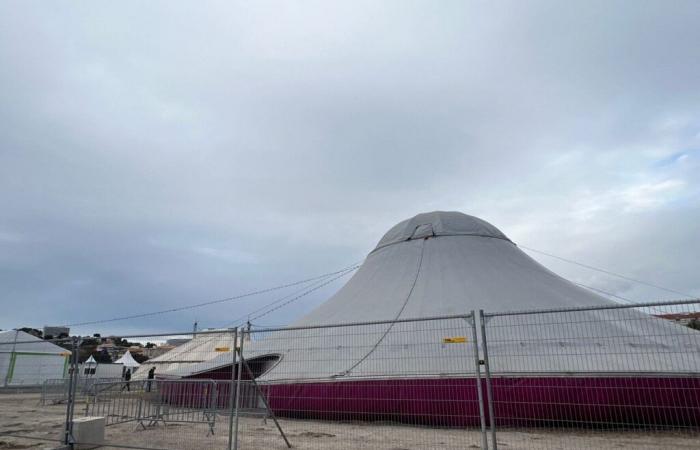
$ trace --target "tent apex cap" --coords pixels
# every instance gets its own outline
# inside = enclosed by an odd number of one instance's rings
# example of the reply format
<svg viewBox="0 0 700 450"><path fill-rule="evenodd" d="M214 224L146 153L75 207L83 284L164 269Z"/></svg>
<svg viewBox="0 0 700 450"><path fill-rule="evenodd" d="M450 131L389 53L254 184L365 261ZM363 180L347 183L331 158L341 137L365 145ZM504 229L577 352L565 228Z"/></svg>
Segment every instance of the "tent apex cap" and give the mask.
<svg viewBox="0 0 700 450"><path fill-rule="evenodd" d="M398 243L413 240L441 236L475 236L510 240L499 229L482 219L456 211L434 211L419 214L396 224L384 235L377 245L374 250Z"/></svg>

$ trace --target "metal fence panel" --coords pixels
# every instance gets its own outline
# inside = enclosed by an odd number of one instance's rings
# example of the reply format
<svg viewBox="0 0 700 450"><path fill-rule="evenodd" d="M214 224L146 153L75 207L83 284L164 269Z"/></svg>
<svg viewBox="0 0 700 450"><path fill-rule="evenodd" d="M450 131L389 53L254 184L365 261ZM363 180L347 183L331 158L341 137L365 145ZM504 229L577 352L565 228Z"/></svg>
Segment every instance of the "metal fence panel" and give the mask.
<svg viewBox="0 0 700 450"><path fill-rule="evenodd" d="M56 361L34 355L17 362L24 353L36 352L45 340L0 342L0 439L11 447L32 445L42 441L72 442L71 417L100 416L107 420L105 447L156 449L207 448L220 449L305 448L427 449L506 448L696 448L700 433L700 332L679 322L680 313L700 311L700 301L649 305L596 306L572 309L485 313L445 317L269 329L216 330L184 335L176 333L53 341L64 366L57 377ZM99 342L160 342L173 337L189 338L188 342L152 359L119 380L78 373L79 363ZM28 370L27 362L35 362L35 370Z"/></svg>
<svg viewBox="0 0 700 450"><path fill-rule="evenodd" d="M484 331L481 348L487 353L488 375L491 392L489 406L492 423L498 430L498 440L510 445L516 440L522 445L524 430L536 439L528 445L534 448L557 448L562 444L550 433L569 433L572 437L564 443L567 448L589 448L593 441L597 447L616 448L634 441L641 448L661 448L695 444L700 424L700 331L656 316L668 312L697 311L699 303L687 303L650 307L623 306L481 314Z"/></svg>
<svg viewBox="0 0 700 450"><path fill-rule="evenodd" d="M254 330L245 334L251 339L244 342L243 354L271 407L295 448L467 448L482 445L481 425L476 373L478 369L473 343L474 325L470 315L446 319L387 322L293 329ZM279 440L279 434L272 425L242 417L240 433L241 447L263 440L273 446Z"/></svg>
<svg viewBox="0 0 700 450"><path fill-rule="evenodd" d="M57 380L49 387L44 383L55 377L62 377L69 370L68 361L71 351L71 344L64 341L45 341L23 333L15 332L11 339L0 342L0 437L5 447L18 448L52 445L62 443L65 435L67 386L62 380ZM57 400L49 402L49 398Z"/></svg>
<svg viewBox="0 0 700 450"><path fill-rule="evenodd" d="M194 448L229 449L229 426L232 407L231 394L235 381L231 377L231 366L235 352L236 330L221 330L217 332L201 332L194 335L157 335L131 336L122 339L143 344L149 342L161 342L167 339L179 338L187 341L164 355L144 361L136 368L130 368L128 376L124 373L122 379L105 381L93 380L91 386L78 390L76 394L81 406L80 415L87 417L104 417L106 422L105 446L119 448L171 449ZM212 361L219 361L223 364L206 365Z"/></svg>

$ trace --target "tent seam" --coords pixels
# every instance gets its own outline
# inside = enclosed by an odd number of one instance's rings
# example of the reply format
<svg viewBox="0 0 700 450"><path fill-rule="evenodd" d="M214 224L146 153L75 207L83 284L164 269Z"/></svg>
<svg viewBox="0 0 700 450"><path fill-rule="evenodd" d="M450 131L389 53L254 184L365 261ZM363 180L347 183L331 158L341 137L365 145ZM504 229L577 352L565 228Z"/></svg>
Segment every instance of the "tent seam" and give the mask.
<svg viewBox="0 0 700 450"><path fill-rule="evenodd" d="M414 278L412 285L402 306L393 320L399 319L406 307L413 293L421 271L423 258L424 257L425 243L428 238L423 238L421 244L421 251L415 277ZM351 367L339 375L346 376L353 370L363 362L375 351L391 330L396 323L392 323L376 343L370 351Z"/></svg>
<svg viewBox="0 0 700 450"><path fill-rule="evenodd" d="M435 238L451 236L473 237L488 238L503 240L517 246L513 241L506 237L501 237L487 234L477 233L438 233L440 232L432 234L434 235L430 238ZM370 255L375 252L394 245L403 243L411 241L416 239L408 238L387 243L383 245L375 247L369 254Z"/></svg>

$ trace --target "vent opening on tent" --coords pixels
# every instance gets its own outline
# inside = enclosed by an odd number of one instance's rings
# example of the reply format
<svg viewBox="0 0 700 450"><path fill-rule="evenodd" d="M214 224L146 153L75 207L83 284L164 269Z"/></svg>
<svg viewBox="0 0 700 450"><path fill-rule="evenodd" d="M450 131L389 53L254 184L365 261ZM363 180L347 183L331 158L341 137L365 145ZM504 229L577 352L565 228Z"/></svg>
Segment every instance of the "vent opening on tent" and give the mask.
<svg viewBox="0 0 700 450"><path fill-rule="evenodd" d="M427 238L435 236L433 228L431 223L419 225L415 228L413 235L408 239L411 240L418 239Z"/></svg>
<svg viewBox="0 0 700 450"><path fill-rule="evenodd" d="M279 362L281 358L281 354L269 354L249 359L245 359L252 373L254 378L261 376L273 368Z"/></svg>

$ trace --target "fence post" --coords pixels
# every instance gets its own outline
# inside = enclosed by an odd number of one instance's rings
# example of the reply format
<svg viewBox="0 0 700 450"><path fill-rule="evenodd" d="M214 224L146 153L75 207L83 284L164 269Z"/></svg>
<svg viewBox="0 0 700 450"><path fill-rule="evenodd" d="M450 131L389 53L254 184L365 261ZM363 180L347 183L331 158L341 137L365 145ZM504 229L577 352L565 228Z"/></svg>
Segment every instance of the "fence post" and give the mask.
<svg viewBox="0 0 700 450"><path fill-rule="evenodd" d="M481 374L481 359L479 358L478 339L476 327L476 316L474 311L472 310L468 319L471 326L473 347L475 363L476 388L477 388L478 403L480 419L480 425L482 437L482 450L488 450L488 445L485 414Z"/></svg>
<svg viewBox="0 0 700 450"><path fill-rule="evenodd" d="M10 358L9 362L10 366L7 368L6 375L4 381L4 387L7 387L11 379L12 370L15 362L16 342L17 344L19 330L15 328L15 333L13 343L10 354Z"/></svg>
<svg viewBox="0 0 700 450"><path fill-rule="evenodd" d="M208 403L206 407L208 413L215 413L216 409L216 401L218 398L218 386L216 380L210 380L210 387Z"/></svg>
<svg viewBox="0 0 700 450"><path fill-rule="evenodd" d="M491 376L488 353L486 334L486 322L483 310L479 310L479 317L482 341L481 342L484 361L484 365L486 377L487 395L488 407L490 422L490 427L492 443L492 449L497 450L496 429L496 420L494 411L493 396L493 390Z"/></svg>
<svg viewBox="0 0 700 450"><path fill-rule="evenodd" d="M68 383L68 394L66 410L66 417L64 431L64 437L63 441L64 445L71 445L73 440L72 431L73 433L73 416L78 372L79 352L79 337L71 337L71 360Z"/></svg>
<svg viewBox="0 0 700 450"><path fill-rule="evenodd" d="M234 400L235 402L234 387L236 376L236 358L237 350L236 350L238 339L238 327L233 328L233 339L232 360L230 381L229 388L229 399L228 403L229 411L229 429L227 450L232 450L233 442Z"/></svg>
<svg viewBox="0 0 700 450"><path fill-rule="evenodd" d="M248 325L246 330L242 330L240 346L233 346L238 349L238 360L236 382L235 407L234 413L235 413L234 435L233 440L233 450L237 450L238 448L239 411L240 399L240 392L242 373L242 367L244 343L246 338L246 334L250 334L250 325Z"/></svg>

